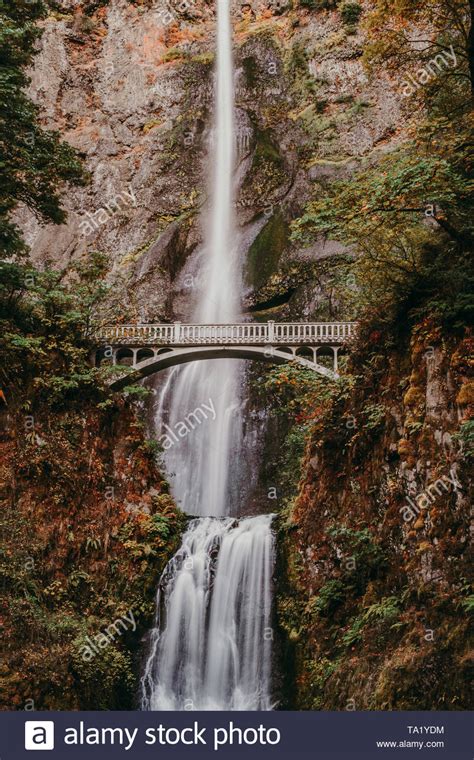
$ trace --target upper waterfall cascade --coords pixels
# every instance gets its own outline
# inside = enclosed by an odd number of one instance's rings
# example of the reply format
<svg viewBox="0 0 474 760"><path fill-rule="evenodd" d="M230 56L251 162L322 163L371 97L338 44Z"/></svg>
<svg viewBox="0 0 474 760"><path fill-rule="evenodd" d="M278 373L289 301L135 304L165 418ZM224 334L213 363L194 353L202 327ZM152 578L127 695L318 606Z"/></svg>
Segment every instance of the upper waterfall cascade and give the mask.
<svg viewBox="0 0 474 760"><path fill-rule="evenodd" d="M166 381L159 391L159 401L156 413L156 426L158 430L165 424L174 427L188 411L199 407L203 401L213 397L216 410L216 418L213 424L200 429L199 444L188 438L166 454L166 465L172 481L174 494L178 502L186 512L196 515L224 516L229 513L228 487L229 483L229 460L231 453L239 450L242 436L242 420L239 415L241 391L241 364L233 361L193 362L183 368L173 367ZM193 315L196 322L221 322L237 321L241 295L241 268L238 261L237 238L233 217L234 183L234 92L230 16L228 0L217 0L217 42L213 155L211 183L211 205L207 218L206 238L200 262L203 272L202 280L206 286L200 294L200 300Z"/></svg>

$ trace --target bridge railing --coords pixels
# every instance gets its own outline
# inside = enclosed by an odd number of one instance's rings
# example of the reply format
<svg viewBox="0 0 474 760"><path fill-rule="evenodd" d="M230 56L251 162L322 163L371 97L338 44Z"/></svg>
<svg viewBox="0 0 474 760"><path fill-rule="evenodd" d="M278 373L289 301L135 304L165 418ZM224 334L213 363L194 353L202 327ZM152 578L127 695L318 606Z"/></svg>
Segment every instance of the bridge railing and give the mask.
<svg viewBox="0 0 474 760"><path fill-rule="evenodd" d="M355 333L355 322L282 323L270 321L265 323L214 324L185 324L177 322L173 324L152 324L118 325L102 328L97 334L97 339L104 343L129 345L171 345L242 344L303 344L342 343Z"/></svg>
<svg viewBox="0 0 474 760"><path fill-rule="evenodd" d="M348 322L343 322L339 323L274 323L274 340L281 342L303 341L304 342L328 342L335 341L340 342L350 337L353 333L354 323Z"/></svg>

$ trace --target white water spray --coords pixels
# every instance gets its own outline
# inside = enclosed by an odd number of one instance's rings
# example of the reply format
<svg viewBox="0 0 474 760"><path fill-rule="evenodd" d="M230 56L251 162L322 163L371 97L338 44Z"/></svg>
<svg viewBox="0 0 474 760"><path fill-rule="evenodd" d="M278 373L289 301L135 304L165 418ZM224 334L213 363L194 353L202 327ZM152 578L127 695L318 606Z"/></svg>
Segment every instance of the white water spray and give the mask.
<svg viewBox="0 0 474 760"><path fill-rule="evenodd" d="M237 521L224 515L235 514L240 487L239 465L242 430L240 386L242 364L234 360L199 361L171 371L163 388L156 413L156 430L162 433L164 423L173 431L206 401L215 407L215 418L198 426L166 449L165 458L175 497L183 510L190 514L206 516L190 523L180 550L168 564L161 578L157 595L157 612L141 684L142 709L150 710L202 709L207 710L271 710L271 581L274 559L274 543L270 516L266 515ZM232 47L229 0L217 0L217 59L213 187L208 242L205 247L204 291L193 318L196 322L215 323L235 322L238 318L242 285L233 215L234 124Z"/></svg>

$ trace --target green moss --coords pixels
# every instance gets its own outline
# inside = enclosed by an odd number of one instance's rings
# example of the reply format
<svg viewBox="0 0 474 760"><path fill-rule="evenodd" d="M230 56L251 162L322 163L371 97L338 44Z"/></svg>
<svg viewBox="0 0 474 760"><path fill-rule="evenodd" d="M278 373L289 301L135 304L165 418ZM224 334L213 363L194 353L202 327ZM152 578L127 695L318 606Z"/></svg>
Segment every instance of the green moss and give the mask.
<svg viewBox="0 0 474 760"><path fill-rule="evenodd" d="M67 13L63 13L59 11L53 10L51 10L48 15L48 18L53 18L58 21L73 22L74 18L73 14Z"/></svg>
<svg viewBox="0 0 474 760"><path fill-rule="evenodd" d="M248 206L268 205L271 201L272 193L286 181L285 162L277 146L273 143L270 130L256 130L256 146L251 167L241 193L241 199Z"/></svg>
<svg viewBox="0 0 474 760"><path fill-rule="evenodd" d="M344 2L340 7L341 16L344 24L351 26L356 25L359 19L363 9L359 3L355 2Z"/></svg>
<svg viewBox="0 0 474 760"><path fill-rule="evenodd" d="M308 59L311 54L310 41L309 37L308 39L296 42L293 45L286 55L284 67L285 73L291 82L291 92L297 104L301 107L308 104L309 99L313 99L317 97L319 84L324 83L320 80L316 79L309 73L308 64Z"/></svg>
<svg viewBox="0 0 474 760"><path fill-rule="evenodd" d="M312 103L303 109L296 117L301 120L303 128L308 135L318 135L329 130L334 128L336 119L334 116L322 116L314 103Z"/></svg>
<svg viewBox="0 0 474 760"><path fill-rule="evenodd" d="M308 168L314 166L326 167L330 169L340 169L346 166L350 163L351 159L334 160L328 159L313 158L307 164Z"/></svg>
<svg viewBox="0 0 474 760"><path fill-rule="evenodd" d="M161 59L162 62L183 61L189 59L189 54L186 50L177 47L173 47L166 51L163 55Z"/></svg>
<svg viewBox="0 0 474 760"><path fill-rule="evenodd" d="M269 221L257 236L249 250L248 255L246 271L246 279L249 286L256 288L260 288L270 277L276 270L283 252L287 246L289 230L288 226L279 210Z"/></svg>
<svg viewBox="0 0 474 760"><path fill-rule="evenodd" d="M300 0L299 3L301 7L307 8L311 10L329 10L335 8L335 0Z"/></svg>
<svg viewBox="0 0 474 760"><path fill-rule="evenodd" d="M158 126L162 123L162 120L158 119L151 119L151 120L145 123L142 128L142 131L146 134L153 129Z"/></svg>
<svg viewBox="0 0 474 760"><path fill-rule="evenodd" d="M190 62L205 65L212 65L214 61L215 56L213 51L208 51L201 53L194 56L190 59Z"/></svg>
<svg viewBox="0 0 474 760"><path fill-rule="evenodd" d="M264 131L265 132L259 132L257 136L257 143L254 158L254 166L256 167L266 162L272 163L279 167L283 166L283 160L278 148L274 145L268 132Z"/></svg>

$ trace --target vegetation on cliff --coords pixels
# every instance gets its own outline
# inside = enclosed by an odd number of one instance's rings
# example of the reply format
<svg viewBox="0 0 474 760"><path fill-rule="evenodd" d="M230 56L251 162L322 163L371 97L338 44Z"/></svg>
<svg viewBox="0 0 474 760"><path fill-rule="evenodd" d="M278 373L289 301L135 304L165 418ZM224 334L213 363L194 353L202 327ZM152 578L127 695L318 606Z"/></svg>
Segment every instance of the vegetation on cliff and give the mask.
<svg viewBox="0 0 474 760"><path fill-rule="evenodd" d="M353 268L355 305L359 321L358 335L341 380L310 403L306 453L297 498L289 498L280 519L280 587L277 616L286 644L284 670L294 676L296 691L287 682L283 702L286 706L307 709L468 709L468 684L472 676L468 615L474 606L468 566L469 514L474 402L472 376L472 195L470 135L472 108L470 73L470 20L468 3L397 3L373 3L366 21L368 32L367 61L387 65L401 77L416 57L408 42L410 23L434 24L425 59L452 39L459 56L458 69L412 98L416 116L409 126L409 139L374 165L370 162L351 178L326 185L293 226L293 239L309 241L322 233L352 246L356 256ZM298 385L289 387L287 374L279 370L272 382L295 403ZM450 27L453 12L463 21Z"/></svg>
<svg viewBox="0 0 474 760"><path fill-rule="evenodd" d="M183 523L156 465L156 445L148 440L131 398L115 398L105 384L107 369L95 369L90 364L91 336L99 309L102 323L112 318L114 306L106 306L106 257L94 252L65 269L35 268L28 260L27 247L11 215L19 203L28 206L41 221L60 223L66 219L59 197L64 182L83 182L84 174L75 152L54 133L40 128L37 109L25 94L25 68L31 63L39 31L34 23L45 15L45 5L35 2L1 3L0 57L2 63L0 121L0 147L3 178L0 202L1 281L0 286L0 376L1 466L0 559L3 655L0 676L3 709L124 709L134 707L139 668L140 638L152 623L157 577L177 547Z"/></svg>
<svg viewBox="0 0 474 760"><path fill-rule="evenodd" d="M84 181L83 168L74 150L65 143L61 142L58 132L44 129L40 126L38 109L25 92L29 80L24 70L31 65L36 51L35 44L41 33L36 22L45 17L47 9L42 0L8 0L0 4L0 160L2 171L2 183L0 193L0 249L3 256L23 252L27 248L17 225L10 216L19 204L26 204L42 222L62 223L66 217L60 201L60 189L63 182L78 183Z"/></svg>
<svg viewBox="0 0 474 760"><path fill-rule="evenodd" d="M250 11L240 24L245 85L239 106L249 117L248 168L239 197L253 222L265 211L271 215L249 249L247 272L253 310L264 314L284 303L288 318L358 318L359 329L351 360L341 360L342 378L333 384L291 365L259 375L258 382L285 435L274 459L286 503L278 519L277 616L284 658L282 707L313 709L458 709L467 707L470 657L466 638L474 599L467 579L468 475L474 449L472 363L472 229L472 30L469 1L459 0L338 2L303 0L275 21L269 8L253 23ZM39 0L1 4L0 157L7 181L0 195L0 240L4 257L0 290L2 454L2 618L6 657L0 672L4 709L132 708L139 670L140 638L151 622L157 577L178 542L183 521L155 464L155 445L147 440L130 398L115 398L106 390L104 372L89 365L89 336L98 313L102 322L117 316L103 280L108 262L96 252L66 268L35 270L24 256L27 248L11 215L23 203L43 222L63 222L60 194L63 184L85 181L77 156L54 132L43 130L25 88L45 7ZM168 246L166 265L174 282L197 239L185 243L197 205L194 175L199 176L200 154L189 147L203 143L212 54L189 55L175 19L165 36L179 44L158 55L160 67L182 66L185 105L173 126L159 165L148 162L160 179L166 210L140 225L148 237L125 256L137 264L171 221L185 241ZM377 132L377 141L344 152L335 136L358 142L358 115L373 108L367 100L344 89L353 62L362 57L374 80L382 73L408 94L401 111L406 123ZM290 257L301 244L327 238L342 244L334 256ZM311 45L312 69L303 34L310 15L322 11L317 20L340 18ZM446 65L420 87L417 74L442 50L450 50L457 65ZM138 131L151 139L168 112L153 112ZM305 287L322 292L308 308L290 299ZM409 44L417 28L432 30L425 49ZM125 626L106 644L103 633L132 614L134 626ZM131 133L126 138L139 174L142 147ZM332 48L336 76L329 78L324 56ZM164 262L150 256L146 275L157 272ZM175 305L171 301L155 310L169 318ZM87 2L84 7L93 17L102 2ZM112 241L127 249L121 228ZM154 69L147 84L156 86ZM158 194L152 191L154 215Z"/></svg>
<svg viewBox="0 0 474 760"><path fill-rule="evenodd" d="M284 671L295 675L296 689L288 683L282 704L303 709L468 709L470 676L469 613L472 608L468 551L472 424L473 400L469 378L473 339L458 340L427 319L414 328L411 337L390 350L375 343L369 351L362 343L342 380L331 390L328 386L306 413L311 417L298 498L289 497L279 523L280 544L278 618L286 642ZM280 391L293 398L298 386L290 386L279 370Z"/></svg>
<svg viewBox="0 0 474 760"><path fill-rule="evenodd" d="M2 622L5 659L0 672L3 709L127 709L134 705L139 670L140 638L152 622L157 579L170 555L177 549L183 521L156 466L156 446L147 440L132 401L113 397L105 386L102 371L89 366L90 345L85 335L103 288L98 277L104 266L102 258L94 255L91 262L66 273L35 270L26 264L15 271L21 279L5 283L1 293L2 418L1 525ZM119 623L130 616L134 626ZM100 640L98 651L89 648Z"/></svg>

